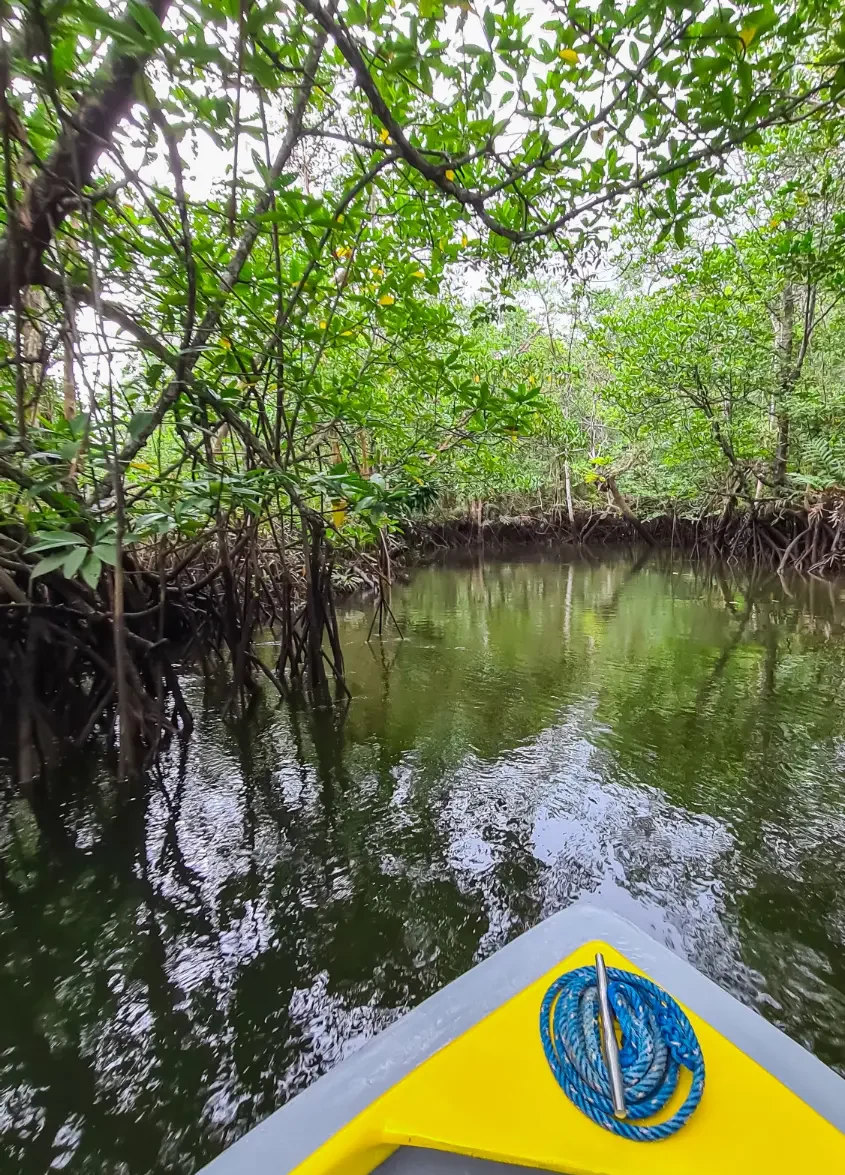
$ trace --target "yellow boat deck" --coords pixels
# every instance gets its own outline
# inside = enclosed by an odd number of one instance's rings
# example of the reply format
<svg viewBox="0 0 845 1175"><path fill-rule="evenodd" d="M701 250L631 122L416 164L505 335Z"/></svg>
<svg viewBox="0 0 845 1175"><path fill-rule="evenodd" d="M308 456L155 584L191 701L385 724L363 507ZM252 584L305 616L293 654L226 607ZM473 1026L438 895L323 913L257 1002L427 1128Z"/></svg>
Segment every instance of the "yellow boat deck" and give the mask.
<svg viewBox="0 0 845 1175"><path fill-rule="evenodd" d="M445 1048L433 1055L377 1100L295 1170L297 1175L366 1175L399 1146L423 1147L574 1175L742 1175L758 1170L769 1175L829 1170L845 1173L845 1136L702 1019L686 1008L706 1058L707 1080L701 1104L689 1123L671 1138L658 1143L629 1142L597 1126L576 1109L563 1094L546 1062L538 1029L538 1013L545 989L559 973L593 962L600 949L609 965L634 970L633 964L604 942L586 944ZM682 1102L690 1083L682 1083L662 1117L669 1117Z"/></svg>
<svg viewBox="0 0 845 1175"><path fill-rule="evenodd" d="M385 1163L384 1175L431 1172L435 1175L493 1175L489 1162L578 1175L800 1175L804 1172L845 1171L845 1083L808 1053L631 926L611 914L583 909L566 911L522 937L410 1013L215 1160L206 1175L365 1175ZM646 973L680 1000L698 1036L706 1064L706 1086L700 1105L685 1127L667 1140L646 1143L622 1139L591 1122L565 1097L546 1062L539 1031L539 1009L548 984L563 972L592 962L600 949L609 965ZM690 1077L684 1070L681 1084L659 1120L672 1115L686 1095ZM585 926L606 934L586 942ZM556 955L555 943L571 949Z"/></svg>

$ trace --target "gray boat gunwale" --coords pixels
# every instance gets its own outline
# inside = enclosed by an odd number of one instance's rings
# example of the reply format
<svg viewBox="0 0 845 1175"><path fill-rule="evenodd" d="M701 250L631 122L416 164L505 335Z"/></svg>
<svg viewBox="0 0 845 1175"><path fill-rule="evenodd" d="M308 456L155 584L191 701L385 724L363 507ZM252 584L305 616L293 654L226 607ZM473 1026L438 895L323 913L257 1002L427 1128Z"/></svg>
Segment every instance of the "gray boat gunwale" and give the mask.
<svg viewBox="0 0 845 1175"><path fill-rule="evenodd" d="M410 1071L556 965L584 943L598 939L613 947L764 1068L832 1124L845 1134L845 1081L813 1055L630 922L612 912L582 901L556 914L519 936L406 1014L246 1134L201 1170L203 1175L286 1175Z"/></svg>

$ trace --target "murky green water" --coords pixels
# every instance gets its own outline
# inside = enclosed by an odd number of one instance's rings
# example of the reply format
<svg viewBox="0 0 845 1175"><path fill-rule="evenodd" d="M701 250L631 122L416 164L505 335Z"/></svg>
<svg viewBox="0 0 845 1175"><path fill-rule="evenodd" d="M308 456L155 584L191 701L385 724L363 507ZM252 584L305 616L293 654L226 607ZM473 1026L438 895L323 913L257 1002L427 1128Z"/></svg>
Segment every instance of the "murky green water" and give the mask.
<svg viewBox="0 0 845 1175"><path fill-rule="evenodd" d="M407 638L365 645L369 614L352 608L343 619L353 701L345 715L297 713L267 702L239 725L225 724L209 701L187 755L173 757L146 793L118 802L106 778L70 774L60 805L5 797L0 817L0 1170L30 1175L51 1169L114 1175L189 1172L400 1014L523 929L586 894L629 917L845 1073L845 587L731 577L681 564L601 562L520 561L421 571L393 599ZM197 683L191 700L199 713L204 701Z"/></svg>

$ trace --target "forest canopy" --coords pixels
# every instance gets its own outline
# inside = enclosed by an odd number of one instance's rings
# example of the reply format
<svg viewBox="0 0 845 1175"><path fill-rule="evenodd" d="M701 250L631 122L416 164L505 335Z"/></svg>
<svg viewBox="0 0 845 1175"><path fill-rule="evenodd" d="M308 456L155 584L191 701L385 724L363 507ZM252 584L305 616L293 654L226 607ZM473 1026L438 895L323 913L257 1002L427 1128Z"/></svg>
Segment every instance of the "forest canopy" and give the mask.
<svg viewBox="0 0 845 1175"><path fill-rule="evenodd" d="M406 518L491 503L501 511L552 510L583 538L579 513L618 512L648 539L648 518L714 519L716 540L741 516L754 553L831 568L841 556L845 402L841 372L845 33L840 6L803 1L773 4L500 2L292 0L129 0L128 4L34 0L5 7L0 55L4 171L0 247L0 633L0 687L15 701L24 775L58 743L82 744L100 729L119 742L121 757L151 757L168 732L191 725L173 666L178 641L222 650L233 672L233 705L263 676L284 692L292 682L344 681L331 589L339 552L372 551L370 578L382 598L390 574L388 533ZM267 622L278 628L281 653L272 667L256 656L252 637Z"/></svg>

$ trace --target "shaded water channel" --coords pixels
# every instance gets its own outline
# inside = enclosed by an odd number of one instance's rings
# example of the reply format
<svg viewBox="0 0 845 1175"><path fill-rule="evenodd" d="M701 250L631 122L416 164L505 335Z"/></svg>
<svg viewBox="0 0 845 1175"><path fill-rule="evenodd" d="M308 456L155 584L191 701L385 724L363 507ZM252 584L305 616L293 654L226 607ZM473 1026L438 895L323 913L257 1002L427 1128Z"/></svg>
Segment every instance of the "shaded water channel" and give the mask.
<svg viewBox="0 0 845 1175"><path fill-rule="evenodd" d="M176 752L142 793L117 801L110 781L93 767L68 773L61 803L32 803L5 792L0 824L0 1171L39 1175L51 1168L102 1175L190 1172L375 1032L528 926L586 894L631 918L845 1074L845 585L792 582L653 558L640 564L621 556L601 563L530 559L422 569L393 596L407 639L365 644L370 609L353 605L341 616L353 699L345 713L310 713L263 701L245 721L230 723L198 681L190 685L198 730L183 757Z"/></svg>

